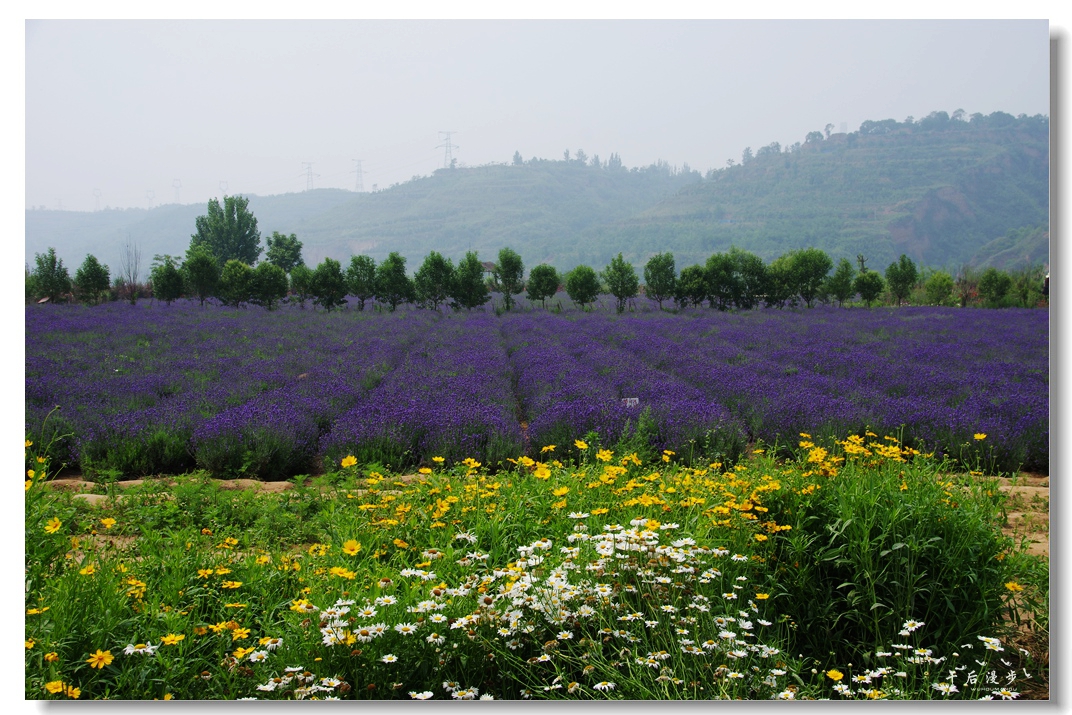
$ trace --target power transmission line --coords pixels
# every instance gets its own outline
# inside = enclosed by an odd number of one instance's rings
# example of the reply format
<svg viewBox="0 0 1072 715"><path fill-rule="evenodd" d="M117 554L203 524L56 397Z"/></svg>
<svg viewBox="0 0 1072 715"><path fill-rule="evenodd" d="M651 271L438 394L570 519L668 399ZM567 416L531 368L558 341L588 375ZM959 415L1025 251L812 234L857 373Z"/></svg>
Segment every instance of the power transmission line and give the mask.
<svg viewBox="0 0 1072 715"><path fill-rule="evenodd" d="M459 148L456 144L452 144L451 139L451 135L457 132L447 131L440 131L439 134L447 136L443 144L437 146L436 148L445 148L444 163L444 168L451 168L453 161L452 150Z"/></svg>

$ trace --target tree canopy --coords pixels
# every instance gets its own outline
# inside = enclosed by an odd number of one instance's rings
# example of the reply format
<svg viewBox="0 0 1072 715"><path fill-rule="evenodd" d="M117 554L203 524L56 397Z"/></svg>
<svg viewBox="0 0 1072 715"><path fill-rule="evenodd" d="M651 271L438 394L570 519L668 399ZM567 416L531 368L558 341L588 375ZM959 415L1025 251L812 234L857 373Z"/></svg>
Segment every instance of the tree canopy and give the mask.
<svg viewBox="0 0 1072 715"><path fill-rule="evenodd" d="M644 269L645 295L651 300L655 301L661 310L663 301L674 296L676 281L676 273L674 255L669 252L655 254L649 259Z"/></svg>
<svg viewBox="0 0 1072 715"><path fill-rule="evenodd" d="M266 239L267 250L264 257L268 262L281 268L285 273L289 274L295 265L305 265L301 254L302 244L293 233L288 236L274 230L272 235Z"/></svg>
<svg viewBox="0 0 1072 715"><path fill-rule="evenodd" d="M233 259L239 260L249 265L255 263L262 251L257 220L248 209L248 198L240 196L224 196L223 206L215 197L208 202L207 214L197 217L195 221L196 233L191 236L191 248L195 245L204 245L224 264Z"/></svg>
<svg viewBox="0 0 1072 715"><path fill-rule="evenodd" d="M602 279L608 290L616 298L616 309L619 314L623 312L628 301L638 295L639 279L632 265L624 260L623 256L620 252L602 272Z"/></svg>

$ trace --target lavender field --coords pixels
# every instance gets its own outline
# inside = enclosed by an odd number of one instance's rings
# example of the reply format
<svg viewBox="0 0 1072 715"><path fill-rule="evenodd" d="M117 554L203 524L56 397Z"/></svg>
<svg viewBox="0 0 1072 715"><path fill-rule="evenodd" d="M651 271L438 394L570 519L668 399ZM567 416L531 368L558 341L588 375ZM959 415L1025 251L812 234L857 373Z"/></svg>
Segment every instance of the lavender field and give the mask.
<svg viewBox="0 0 1072 715"><path fill-rule="evenodd" d="M348 455L398 468L429 463L433 455L452 463L470 456L490 466L594 433L606 447L628 438L688 461L716 456L733 461L753 441L794 445L801 431L818 443L854 433L899 434L906 444L955 458L975 469L1048 471L1048 313L1040 310L982 310L945 308L768 310L724 314L700 308L676 313L642 310L634 313L521 311L497 316L491 310L457 314L403 309L393 313L205 308L181 302L168 306L145 302L92 307L30 306L26 312L26 432L36 440L62 434L55 457L85 472L127 477L204 468L216 474L278 479L317 471L324 462Z"/></svg>

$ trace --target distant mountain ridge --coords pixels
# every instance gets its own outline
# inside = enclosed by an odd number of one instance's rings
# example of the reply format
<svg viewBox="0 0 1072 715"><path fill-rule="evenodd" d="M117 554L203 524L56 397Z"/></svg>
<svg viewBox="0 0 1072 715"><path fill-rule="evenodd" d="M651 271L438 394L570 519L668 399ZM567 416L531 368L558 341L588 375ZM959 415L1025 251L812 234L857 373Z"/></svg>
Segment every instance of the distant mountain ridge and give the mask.
<svg viewBox="0 0 1072 715"><path fill-rule="evenodd" d="M864 255L872 267L883 267L903 252L924 265L953 268L963 264L1008 266L1048 261L1049 123L1047 117L1016 117L1000 112L966 118L937 111L918 121L867 121L856 132L826 135L813 131L802 142L783 148L776 143L743 154L741 163L705 174L661 162L627 170L614 154L609 161L574 159L529 161L443 170L371 194L327 189L249 199L263 237L276 230L299 235L307 263L315 264L327 256L347 262L352 254L364 253L380 260L393 250L407 257L411 272L431 249L457 260L469 249L490 261L504 245L517 249L529 267L544 261L566 271L581 262L601 269L619 251L638 268L655 252L673 251L679 269L733 245L755 252L767 261L789 250L815 245L837 258ZM53 245L72 271L89 252L116 269L124 241L137 241L147 259L158 253L183 254L205 205L167 205L149 210L134 209L91 212L26 211L26 261Z"/></svg>

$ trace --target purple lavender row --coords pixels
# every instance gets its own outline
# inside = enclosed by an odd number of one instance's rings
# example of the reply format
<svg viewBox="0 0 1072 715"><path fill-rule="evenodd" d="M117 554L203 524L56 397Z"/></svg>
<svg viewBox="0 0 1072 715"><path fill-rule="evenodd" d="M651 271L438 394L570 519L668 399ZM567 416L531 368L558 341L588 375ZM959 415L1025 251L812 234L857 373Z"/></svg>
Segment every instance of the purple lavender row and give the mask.
<svg viewBox="0 0 1072 715"><path fill-rule="evenodd" d="M517 389L524 413L530 417L529 434L534 450L547 444L567 444L591 431L597 431L605 445L620 440L627 423L635 429L641 413L646 407L653 421L654 432L647 436L651 447L683 453L696 447L706 451L737 452L744 445L740 428L721 406L679 378L652 369L627 352L604 342L598 334L586 334L582 326L601 322L601 318L587 315L575 321L544 313L505 317L502 324L518 379ZM636 407L622 401L636 397Z"/></svg>
<svg viewBox="0 0 1072 715"><path fill-rule="evenodd" d="M747 314L701 315L683 323L678 316L645 315L599 327L608 339L623 341L649 364L682 376L732 409L748 426L753 437L793 442L798 432L843 434L868 428L893 432L903 427L905 436L958 457L966 444L975 449L974 433L988 434L986 445L1003 468L1048 466L1047 315L1040 311L960 311L953 309L911 308L897 311L843 311L835 309L796 312L758 311Z"/></svg>
<svg viewBox="0 0 1072 715"><path fill-rule="evenodd" d="M495 316L483 312L465 316L434 315L431 325L424 327L425 340L405 357L404 361L358 404L338 418L320 442L320 452L333 464L346 455L353 455L363 462L388 463L396 467L428 462L433 455L453 462L469 457L492 464L520 454L522 443L511 386L510 369Z"/></svg>
<svg viewBox="0 0 1072 715"><path fill-rule="evenodd" d="M60 419L52 418L48 424L74 434L61 458L84 467L134 474L182 472L199 464L231 472L237 460L249 457L247 446L266 440L253 436L272 432L285 435L274 455L296 450L301 456L283 459L285 470L306 459L311 422L317 426L316 437L368 387L363 381L391 368L406 346L391 333L389 322L355 316L342 322L317 313L285 315L236 310L205 311L178 302L170 307L114 304L93 309L27 311L27 433L36 434L46 414L60 404ZM263 459L271 444L252 449L261 466L277 473L278 456Z"/></svg>

